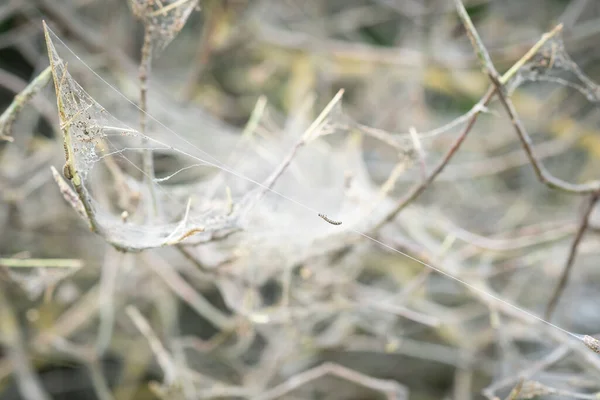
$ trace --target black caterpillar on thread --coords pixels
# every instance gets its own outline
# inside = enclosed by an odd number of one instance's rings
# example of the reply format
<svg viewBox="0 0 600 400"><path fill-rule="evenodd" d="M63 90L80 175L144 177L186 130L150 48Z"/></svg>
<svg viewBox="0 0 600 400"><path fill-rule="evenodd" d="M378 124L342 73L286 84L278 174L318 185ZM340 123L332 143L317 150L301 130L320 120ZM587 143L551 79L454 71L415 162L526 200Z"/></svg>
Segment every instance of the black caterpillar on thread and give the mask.
<svg viewBox="0 0 600 400"><path fill-rule="evenodd" d="M326 215L322 214L318 214L318 216L325 220L327 222L333 225L340 225L343 223L340 221L336 221L329 219Z"/></svg>

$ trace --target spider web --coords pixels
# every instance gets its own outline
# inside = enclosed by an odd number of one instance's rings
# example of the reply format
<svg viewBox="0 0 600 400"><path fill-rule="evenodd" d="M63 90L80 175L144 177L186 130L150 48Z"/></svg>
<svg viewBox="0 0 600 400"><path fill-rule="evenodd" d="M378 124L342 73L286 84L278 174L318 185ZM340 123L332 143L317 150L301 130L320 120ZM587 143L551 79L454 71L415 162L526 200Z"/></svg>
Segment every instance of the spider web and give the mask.
<svg viewBox="0 0 600 400"><path fill-rule="evenodd" d="M144 0L130 0L129 4L135 16L143 21L146 26L151 27L151 39L155 53L161 52L175 37L185 24L191 13L198 4L198 0L168 0L164 1Z"/></svg>
<svg viewBox="0 0 600 400"><path fill-rule="evenodd" d="M178 144L173 146L139 132L110 113L100 104L73 78L66 63L59 54L49 33L47 39L60 114L61 127L64 134L65 157L71 161L81 183L82 201L88 204L97 229L110 243L129 250L140 250L182 243L203 243L242 230L246 233L240 241L252 246L258 243L286 244L281 254L296 246L305 248L326 237L340 232L340 228L325 224L316 215L322 213L344 219L345 227L358 223L361 217L354 212L368 199L346 195L351 186L354 193L360 193L358 186L373 188L364 169L359 136L353 134L330 145L319 138L348 128L340 122L341 104L335 102L320 123L309 126L300 121L289 129L282 129L273 110L267 109L256 130L259 134L242 136L224 164L183 137L163 126L169 132L153 132L152 136L171 137L170 141ZM156 220L148 221L142 211L150 200L149 191L142 178L141 153L147 149L176 158L181 167L171 172L158 174L153 183L163 212ZM352 186L348 184L344 171L352 171L354 178ZM176 182L185 173L193 178L183 183ZM107 178L115 183L115 190L105 184ZM124 209L126 203L135 203L130 209ZM313 218L306 218L306 209L311 212ZM129 197L131 201L119 201L122 196ZM313 174L317 170L325 173Z"/></svg>
<svg viewBox="0 0 600 400"><path fill-rule="evenodd" d="M575 90L582 94L589 102L596 104L600 102L600 89L598 85L589 78L573 60L566 51L563 39L561 34L557 34L546 42L529 62L520 68L515 76L508 84L508 90L513 91L523 84L531 82L547 82L570 88Z"/></svg>
<svg viewBox="0 0 600 400"><path fill-rule="evenodd" d="M72 76L48 34L47 42L61 115L61 126L65 135L66 158L72 157L74 167L82 181L82 188L101 231L110 242L132 250L138 250L180 243L202 243L242 229L258 241L281 243L295 242L287 236L295 236L297 241L309 245L347 227L359 229L366 216L376 220L378 213L384 214L389 206L367 172L363 158L361 136L371 136L397 149L405 159L405 172L416 164L416 150L419 145L429 148L431 144L415 143L435 138L450 131L481 110L475 107L464 115L439 128L416 135L409 133L395 133L358 123L344 113L340 101L335 101L319 123L310 126L298 121L283 129L281 119L272 109L265 109L254 132L242 136L223 162L157 121L159 130L151 133L162 140L143 134L112 115L83 89ZM511 91L526 81L543 79L576 88L590 100L596 99L598 87L583 74L569 57L559 37L547 42L530 62L523 66L510 83ZM158 175L154 182L163 211L158 219L149 223L140 211L149 199L148 187L142 183L141 152L147 149L177 157L179 169ZM129 209L123 206L124 201L112 201L112 207L104 206L115 194L93 182L104 182L107 176L120 183L119 189L130 191L129 197L139 202ZM315 216L320 213L345 221L343 227L324 226ZM178 183L177 179L185 174L191 175L192 182ZM334 135L335 140L327 142L322 139ZM306 218L306 210L312 212L313 218ZM354 178L348 183L348 173ZM281 173L273 180L279 168Z"/></svg>
<svg viewBox="0 0 600 400"><path fill-rule="evenodd" d="M127 170L142 172L134 159L145 148L167 151L173 151L171 147L141 134L113 116L89 95L75 80L68 71L67 66L58 54L50 39L48 45L59 106L61 127L64 134L65 156L71 162L81 182L81 189L101 232L112 242L134 250L156 247L176 242L191 231L208 237L215 231L234 228L238 212L225 209L219 202L199 196L187 197L182 196L179 190L158 184L160 199L166 211L154 224L135 223L123 217L122 213L115 215L100 204L99 197L107 196L107 193L91 192L92 178L112 173L113 179L124 181L126 189L142 203L148 200L146 190L139 181L127 174ZM141 137L148 139L149 147L139 147Z"/></svg>
<svg viewBox="0 0 600 400"><path fill-rule="evenodd" d="M72 77L48 34L47 39L65 141L65 152L80 180L80 197L88 203L99 230L109 242L131 250L139 250L182 243L195 244L228 237L232 232L242 232L233 243L223 243L236 251L244 251L243 263L234 264L229 270L235 276L250 277L258 284L283 270L289 272L298 259L305 260L327 248L337 248L348 244L347 235L358 233L382 245L386 245L362 233L366 219L375 220L388 213L394 204L373 184L366 170L362 155L361 138L366 134L399 141L399 149L409 150L408 137L416 149L414 135L399 135L359 124L344 115L338 98L310 125L300 122L291 129L282 129L267 118L261 120L258 130L267 136L263 139L257 135L243 136L226 161L221 161L155 120L163 131L145 135L113 116L89 95ZM147 149L163 152L187 164L171 173L159 174L153 182L163 211L158 219L150 222L136 211L149 201L148 189L140 178L141 152ZM129 216L124 217L106 184L106 176L125 182L123 186L132 192L138 203ZM245 309L239 284L233 281L218 281L229 307L243 314ZM212 174L192 174L192 181L182 184L174 182L181 173L208 169ZM322 213L344 222L341 226L329 225L317 217ZM428 133L433 138L458 125L460 121ZM348 183L345 171L350 171L353 179ZM154 136L169 137L165 140L157 140ZM139 146L144 138L148 146ZM329 135L336 140L324 141ZM528 76L518 75L523 82ZM333 135L341 131L348 135ZM552 63L549 68L563 64ZM474 286L454 278L470 287Z"/></svg>

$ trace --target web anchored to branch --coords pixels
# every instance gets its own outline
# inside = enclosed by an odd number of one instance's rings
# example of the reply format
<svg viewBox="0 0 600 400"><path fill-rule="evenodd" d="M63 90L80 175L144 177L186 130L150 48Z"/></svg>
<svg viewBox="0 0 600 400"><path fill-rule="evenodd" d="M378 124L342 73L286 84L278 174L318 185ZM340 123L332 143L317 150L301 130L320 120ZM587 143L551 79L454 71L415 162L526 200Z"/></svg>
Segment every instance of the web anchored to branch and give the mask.
<svg viewBox="0 0 600 400"><path fill-rule="evenodd" d="M292 266L309 255L342 248L360 237L364 237L392 251L410 258L470 288L483 300L502 304L503 309L528 321L542 322L556 330L581 340L582 336L571 333L495 295L484 285L471 283L462 277L427 263L375 238L376 229L391 221L441 173L495 93L494 89L458 123L421 135L412 130L406 135L396 134L358 124L342 112L340 104L342 92L338 93L311 125L302 129L302 134L285 135L260 125L240 139L249 145L237 148L227 164L196 146L191 141L169 129L149 114L148 118L172 135L172 140L157 140L151 133L143 134L110 114L75 81L56 49L49 29L45 27L48 50L52 68L65 147L66 163L62 173L71 183L76 193L69 192L69 186L62 185L61 190L94 230L116 247L130 251L180 244L195 244L213 241L240 231L236 244L243 243L246 249L261 248L253 258L256 265L261 265L261 257L280 259L283 266ZM427 177L418 183L400 203L387 196L401 174L423 158L423 139L441 134L464 122L466 126L449 151ZM150 201L148 191L139 178L148 177L141 167L141 153L147 149L181 157L185 165L151 180L164 212L149 224L140 205ZM393 146L399 153L398 167L382 187L377 187L369 178L362 159L361 138L368 135ZM520 82L535 78L518 70L504 77L502 84L513 83L512 88ZM119 189L116 193L94 184L94 177L109 177ZM340 132L349 134L334 148L322 138ZM316 168L326 172L317 180L306 180L303 168ZM250 272L257 281L266 281L274 272L255 268ZM558 52L544 65L547 70L558 64L563 68L569 63L558 63ZM193 184L179 184L176 178L188 173L192 174ZM539 59L530 57L523 66L531 71ZM553 49L561 49L558 37L547 37L543 43L558 43ZM593 83L580 80L577 84L589 92ZM239 303L228 298L229 304L236 303L239 312L244 313ZM560 60L565 60L566 53L560 53ZM166 144L178 141L181 145ZM270 140L260 140L267 135Z"/></svg>

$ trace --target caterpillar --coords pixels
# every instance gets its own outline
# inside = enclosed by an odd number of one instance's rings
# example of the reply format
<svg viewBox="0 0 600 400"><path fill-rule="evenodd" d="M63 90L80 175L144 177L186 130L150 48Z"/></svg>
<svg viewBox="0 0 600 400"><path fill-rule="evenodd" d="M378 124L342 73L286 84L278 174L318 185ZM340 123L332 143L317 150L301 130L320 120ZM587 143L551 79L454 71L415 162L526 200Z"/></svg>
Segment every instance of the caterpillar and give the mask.
<svg viewBox="0 0 600 400"><path fill-rule="evenodd" d="M340 221L336 221L329 219L326 215L322 214L318 214L318 216L327 222L334 225L340 225L343 223Z"/></svg>

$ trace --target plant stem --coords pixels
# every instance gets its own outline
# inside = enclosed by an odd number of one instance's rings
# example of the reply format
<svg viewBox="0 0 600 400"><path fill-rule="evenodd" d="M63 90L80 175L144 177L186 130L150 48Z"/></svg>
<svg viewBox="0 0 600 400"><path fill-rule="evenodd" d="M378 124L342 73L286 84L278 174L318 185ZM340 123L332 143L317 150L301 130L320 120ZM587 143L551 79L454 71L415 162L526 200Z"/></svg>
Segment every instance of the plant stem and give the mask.
<svg viewBox="0 0 600 400"><path fill-rule="evenodd" d="M152 54L152 40L153 26L149 23L145 23L144 28L144 39L141 54L141 60L139 68L140 94L140 131L143 136L142 141L142 148L150 145L146 137L147 125L147 101L148 83ZM147 183L151 199L151 202L147 209L149 219L153 219L157 214L157 203L154 182L155 177L152 151L150 148L143 150L143 168L144 178Z"/></svg>

